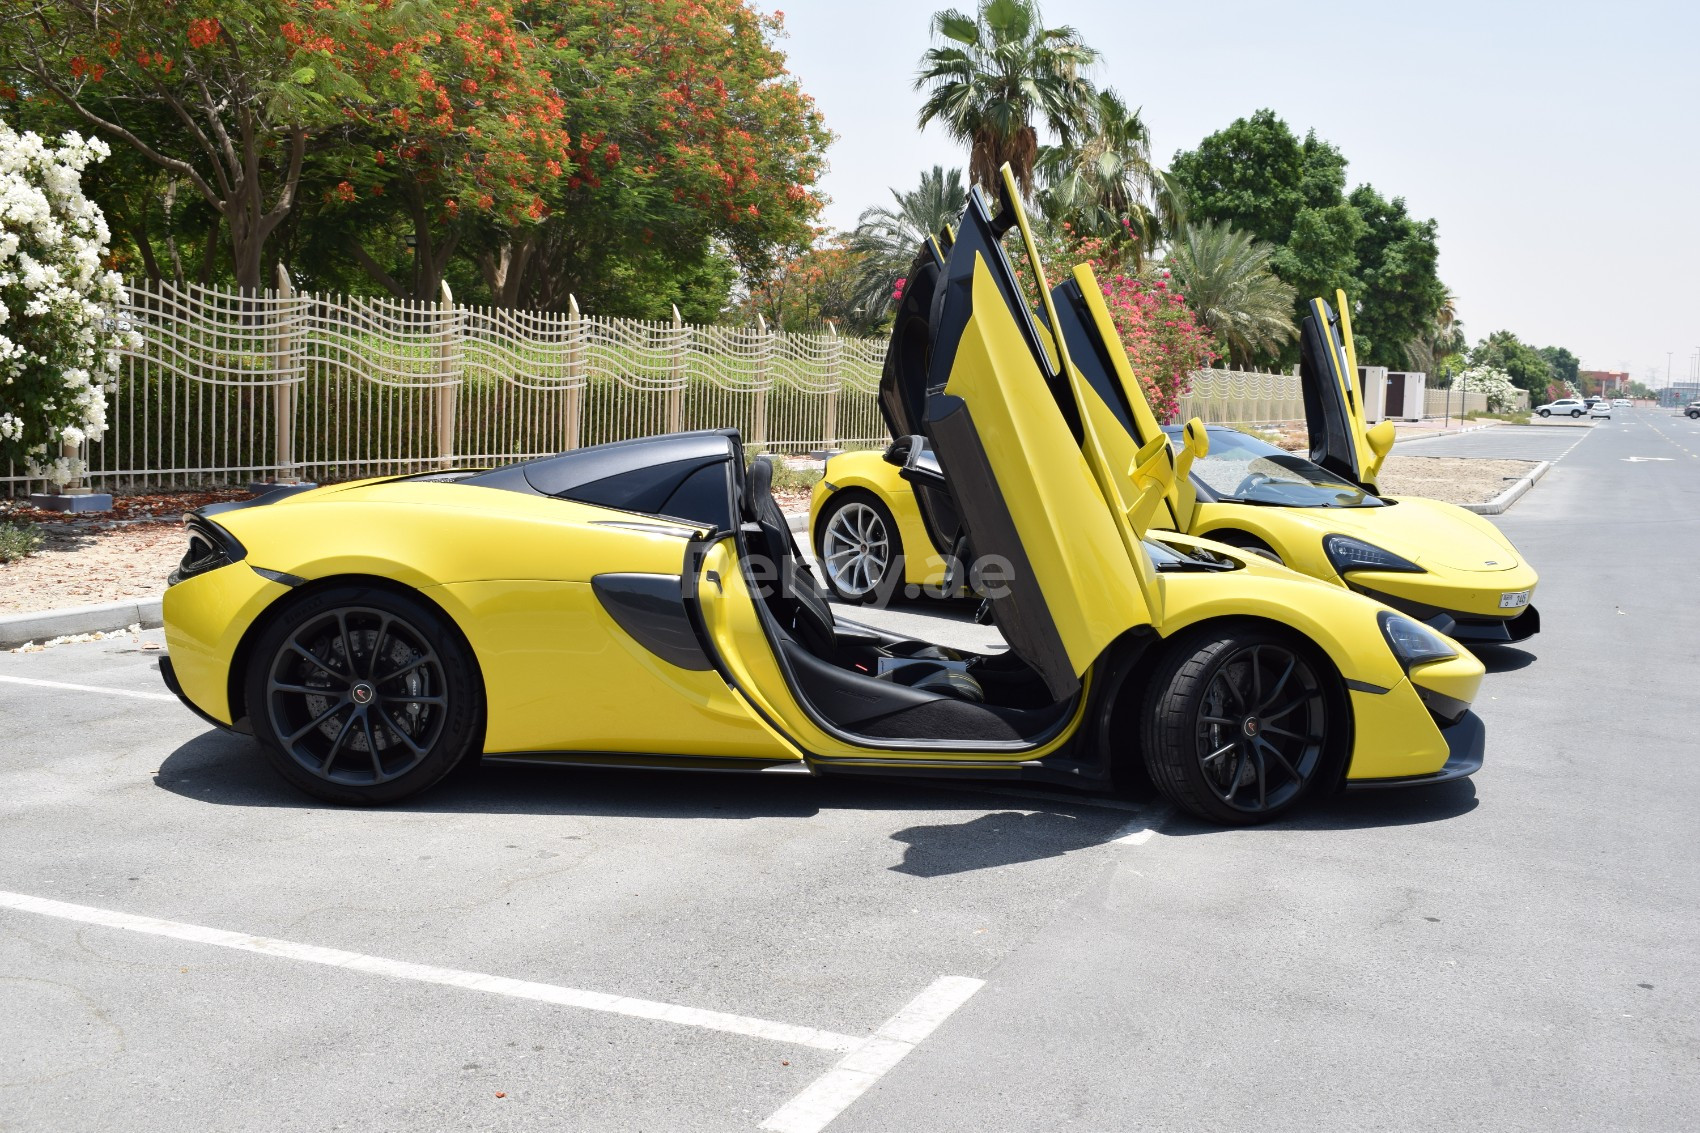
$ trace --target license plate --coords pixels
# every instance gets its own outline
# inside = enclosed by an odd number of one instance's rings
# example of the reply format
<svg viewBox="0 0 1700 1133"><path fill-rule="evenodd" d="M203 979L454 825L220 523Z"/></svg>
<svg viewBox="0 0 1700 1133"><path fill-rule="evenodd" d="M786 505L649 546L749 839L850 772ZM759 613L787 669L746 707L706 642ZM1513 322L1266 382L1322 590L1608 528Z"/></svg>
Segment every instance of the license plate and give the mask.
<svg viewBox="0 0 1700 1133"><path fill-rule="evenodd" d="M1502 594L1499 604L1500 608L1515 608L1527 605L1532 592L1528 590L1517 591Z"/></svg>

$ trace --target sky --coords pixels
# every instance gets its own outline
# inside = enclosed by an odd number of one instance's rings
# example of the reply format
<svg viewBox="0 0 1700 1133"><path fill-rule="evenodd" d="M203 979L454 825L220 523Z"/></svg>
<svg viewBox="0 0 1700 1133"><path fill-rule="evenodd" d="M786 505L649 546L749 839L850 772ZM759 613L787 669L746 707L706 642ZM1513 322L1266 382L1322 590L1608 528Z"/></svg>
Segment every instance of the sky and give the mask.
<svg viewBox="0 0 1700 1133"><path fill-rule="evenodd" d="M1367 182L1439 224L1441 277L1454 294L1471 341L1505 328L1531 344L1567 346L1590 369L1628 369L1635 379L1659 385L1687 378L1700 360L1700 5L1642 2L1357 3L1330 22L1326 7L1199 0L1180 5L1108 0L1041 0L1047 25L1071 24L1105 57L1092 77L1143 109L1157 163L1259 108L1270 107L1300 135L1313 128L1347 157L1349 185ZM890 203L889 187L910 188L931 164L966 166L966 151L935 128L917 131L914 77L939 0L757 0L784 13L788 64L838 137L828 151L826 223L848 229L869 205Z"/></svg>

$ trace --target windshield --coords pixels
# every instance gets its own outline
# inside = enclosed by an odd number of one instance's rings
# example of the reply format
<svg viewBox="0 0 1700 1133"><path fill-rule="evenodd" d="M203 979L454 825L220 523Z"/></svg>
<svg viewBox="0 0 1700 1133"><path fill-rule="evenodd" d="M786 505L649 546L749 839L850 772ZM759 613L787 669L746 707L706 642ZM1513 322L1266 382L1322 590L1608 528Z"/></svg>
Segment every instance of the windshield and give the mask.
<svg viewBox="0 0 1700 1133"><path fill-rule="evenodd" d="M1192 465L1192 475L1221 500L1271 506L1306 507L1370 507L1385 506L1379 498L1302 457L1233 429L1209 428L1210 452ZM1172 426L1165 429L1174 445L1183 444L1181 427Z"/></svg>

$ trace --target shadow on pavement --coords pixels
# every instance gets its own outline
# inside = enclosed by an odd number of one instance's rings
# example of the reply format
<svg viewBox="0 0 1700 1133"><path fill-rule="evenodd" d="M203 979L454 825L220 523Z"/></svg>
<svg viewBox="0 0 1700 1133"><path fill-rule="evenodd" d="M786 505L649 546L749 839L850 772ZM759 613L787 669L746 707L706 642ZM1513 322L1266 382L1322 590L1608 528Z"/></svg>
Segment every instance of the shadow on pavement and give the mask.
<svg viewBox="0 0 1700 1133"><path fill-rule="evenodd" d="M1479 803L1472 780L1464 779L1427 786L1361 791L1348 791L1305 805L1289 816L1263 826L1236 829L1279 831L1302 830L1349 830L1412 825L1449 820L1474 810ZM1164 835L1185 836L1219 833L1232 829L1209 825L1185 816L1175 816L1162 826Z"/></svg>
<svg viewBox="0 0 1700 1133"><path fill-rule="evenodd" d="M874 779L505 765L491 765L456 772L427 792L382 809L414 813L464 813L718 819L807 818L831 811L973 812L966 822L910 826L890 836L907 847L896 871L929 878L1055 856L1103 843L1129 822L1129 812L1095 805L1087 795L1080 800L1025 798L1017 804L958 785L942 786L919 779ZM210 730L183 744L163 760L154 781L160 788L199 802L223 806L363 812L310 798L275 773L254 741ZM987 815L989 807L1020 807Z"/></svg>
<svg viewBox="0 0 1700 1133"><path fill-rule="evenodd" d="M1475 647L1471 651L1490 674L1514 671L1527 667L1537 659L1535 655L1525 650L1507 645L1480 645Z"/></svg>
<svg viewBox="0 0 1700 1133"><path fill-rule="evenodd" d="M1053 857L1099 845L1124 826L1129 816L1121 813L1108 817L1072 815L1053 810L1031 812L1007 811L982 815L964 823L915 826L891 834L893 840L907 845L902 862L891 870L925 879Z"/></svg>

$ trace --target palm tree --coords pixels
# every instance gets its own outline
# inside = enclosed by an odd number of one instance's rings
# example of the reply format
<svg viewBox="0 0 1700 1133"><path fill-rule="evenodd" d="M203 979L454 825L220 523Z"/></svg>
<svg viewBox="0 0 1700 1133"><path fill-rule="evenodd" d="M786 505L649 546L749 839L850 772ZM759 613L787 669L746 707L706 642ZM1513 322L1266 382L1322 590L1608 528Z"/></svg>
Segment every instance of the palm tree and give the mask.
<svg viewBox="0 0 1700 1133"><path fill-rule="evenodd" d="M1408 363L1414 370L1427 373L1437 389L1450 377L1451 360L1465 353L1468 348L1468 342L1462 321L1458 318L1455 296L1448 294L1436 312L1431 326L1404 346Z"/></svg>
<svg viewBox="0 0 1700 1133"><path fill-rule="evenodd" d="M1076 233L1113 238L1133 236L1128 255L1134 271L1158 244L1184 224L1183 198L1177 182L1166 172L1152 167L1149 152L1149 134L1138 109L1130 110L1116 91L1106 89L1092 93L1087 106L1088 132L1079 143L1043 147L1038 158L1038 168L1045 187L1041 195L1042 210L1050 222L1067 221Z"/></svg>
<svg viewBox="0 0 1700 1133"><path fill-rule="evenodd" d="M1250 366L1254 357L1273 355L1299 334L1293 320L1295 289L1275 276L1269 265L1275 248L1225 224L1205 222L1189 224L1170 252L1167 261L1188 302L1221 343L1237 366Z"/></svg>
<svg viewBox="0 0 1700 1133"><path fill-rule="evenodd" d="M905 275L922 242L960 219L968 201L960 167L948 170L936 165L922 175L918 188L908 192L891 189L896 208L876 206L863 210L848 247L862 259L856 274L854 305L862 313L857 322L870 326L884 319L893 306L894 283Z"/></svg>
<svg viewBox="0 0 1700 1133"><path fill-rule="evenodd" d="M914 89L931 88L917 118L921 128L937 119L953 137L970 145L969 175L973 184L995 190L1000 166L1009 162L1023 196L1030 196L1039 148L1036 117L1066 145L1084 132L1092 87L1080 73L1098 59L1098 53L1083 43L1074 27L1045 27L1036 0L982 0L974 17L951 8L934 14L933 35L946 42L925 52Z"/></svg>

